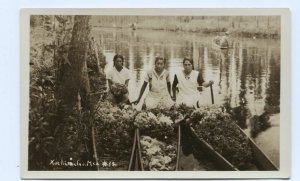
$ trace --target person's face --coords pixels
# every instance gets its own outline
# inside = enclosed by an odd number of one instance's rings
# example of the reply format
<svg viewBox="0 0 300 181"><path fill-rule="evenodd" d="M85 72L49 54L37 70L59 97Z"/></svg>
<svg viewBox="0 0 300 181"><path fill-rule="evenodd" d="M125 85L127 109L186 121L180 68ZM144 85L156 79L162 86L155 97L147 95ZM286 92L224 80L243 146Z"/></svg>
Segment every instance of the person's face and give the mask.
<svg viewBox="0 0 300 181"><path fill-rule="evenodd" d="M192 71L192 64L188 61L187 60L183 63L184 69L187 73L188 72Z"/></svg>
<svg viewBox="0 0 300 181"><path fill-rule="evenodd" d="M155 66L156 71L161 72L164 68L164 60L160 59L156 61Z"/></svg>
<svg viewBox="0 0 300 181"><path fill-rule="evenodd" d="M123 63L121 62L123 62L121 58L117 58L115 61L115 66L119 68L120 68L124 65L122 65Z"/></svg>

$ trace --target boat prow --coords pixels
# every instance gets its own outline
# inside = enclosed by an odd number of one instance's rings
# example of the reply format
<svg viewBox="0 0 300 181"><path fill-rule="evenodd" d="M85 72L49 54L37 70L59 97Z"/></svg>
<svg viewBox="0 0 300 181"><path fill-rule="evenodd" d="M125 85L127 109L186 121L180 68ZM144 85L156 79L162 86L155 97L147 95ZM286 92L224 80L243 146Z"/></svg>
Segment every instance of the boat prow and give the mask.
<svg viewBox="0 0 300 181"><path fill-rule="evenodd" d="M239 128L244 135L245 136L248 138L250 146L251 146L252 151L254 159L254 163L260 171L261 170L276 171L280 170L279 169L272 161L258 146L253 140L254 139L250 138L239 126Z"/></svg>
<svg viewBox="0 0 300 181"><path fill-rule="evenodd" d="M214 162L218 165L219 169L224 170L239 171L236 167L229 162L229 161L216 151L215 151L211 145L204 140L200 138L196 135L195 130L191 127L189 126L190 131L191 135L202 150L204 152L210 156ZM240 127L239 128L244 135L245 136L246 136L249 141L250 146L253 154L253 162L255 166L254 170L275 171L279 170L277 167L265 154L256 144Z"/></svg>

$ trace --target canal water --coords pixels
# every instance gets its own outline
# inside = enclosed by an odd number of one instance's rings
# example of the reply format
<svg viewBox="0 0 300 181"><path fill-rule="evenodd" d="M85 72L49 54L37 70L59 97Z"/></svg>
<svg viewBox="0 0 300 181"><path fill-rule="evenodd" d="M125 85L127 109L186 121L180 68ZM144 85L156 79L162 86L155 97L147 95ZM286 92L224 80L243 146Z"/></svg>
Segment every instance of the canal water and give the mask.
<svg viewBox="0 0 300 181"><path fill-rule="evenodd" d="M92 34L95 39L100 45L106 58L107 64L105 68L106 71L113 66L113 56L116 54L122 54L125 58L124 66L128 68L131 74L129 85L129 97L131 101L135 101L139 94L140 89L143 83L143 78L146 71L154 67L154 60L156 56L161 56L167 59L166 69L170 72L172 82L175 73L183 69L182 63L183 57L189 57L194 59L194 69L199 71L202 75L205 81L214 80L213 90L215 104L224 105L238 113L245 112L247 113L238 116L244 116L248 118L254 115L260 115L266 111L273 114L272 121L277 123L275 127L279 127L279 116L280 94L280 40L248 38L233 37L229 37L231 49L225 50L221 50L212 46L212 40L214 36L204 34L176 32L145 30L115 29L94 28ZM276 138L279 144L279 129L270 128L271 132L265 131L263 139L260 135L258 141L262 146L267 142ZM209 88L203 88L201 104L211 104L211 94ZM273 145L275 151L271 157L277 162L279 158L279 145ZM245 130L247 127L247 119L244 119L240 124ZM142 107L140 103L137 107Z"/></svg>

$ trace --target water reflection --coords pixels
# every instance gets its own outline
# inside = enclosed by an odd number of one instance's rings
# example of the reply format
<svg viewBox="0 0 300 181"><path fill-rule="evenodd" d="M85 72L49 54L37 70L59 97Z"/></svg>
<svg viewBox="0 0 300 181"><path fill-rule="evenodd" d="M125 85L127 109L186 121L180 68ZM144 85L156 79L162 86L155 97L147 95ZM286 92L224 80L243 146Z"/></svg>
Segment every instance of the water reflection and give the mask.
<svg viewBox="0 0 300 181"><path fill-rule="evenodd" d="M191 56L194 60L194 68L200 72L205 80L212 80L215 82L214 87L214 96L216 104L222 104L235 109L245 118L247 114L254 115L258 115L266 111L273 113L279 112L280 80L280 45L279 41L273 40L232 39L232 48L228 50L221 50L212 47L211 43L212 37L205 35L201 35L178 33L172 32L140 30L134 31L110 29L102 29L92 32L101 44L108 63L106 68L111 67L113 55L117 53L124 55L125 59L125 65L131 72L131 79L129 84L130 94L129 96L132 101L136 99L142 83L145 71L153 67L155 56L162 56L167 58L168 63L166 68L170 71L172 81L174 73L182 69L182 58ZM205 89L201 92L203 99L202 104L211 104L210 90ZM240 126L245 127L245 120L241 120Z"/></svg>

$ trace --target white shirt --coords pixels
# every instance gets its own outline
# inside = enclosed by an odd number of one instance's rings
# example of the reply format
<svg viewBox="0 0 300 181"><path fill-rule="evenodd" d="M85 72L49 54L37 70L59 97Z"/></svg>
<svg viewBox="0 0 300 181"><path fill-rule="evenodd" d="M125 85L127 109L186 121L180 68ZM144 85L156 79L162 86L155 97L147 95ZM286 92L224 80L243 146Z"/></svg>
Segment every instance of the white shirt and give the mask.
<svg viewBox="0 0 300 181"><path fill-rule="evenodd" d="M194 70L192 70L190 74L187 77L181 70L180 72L176 74L178 81L178 86L179 92L176 101L177 104L181 104L183 103L187 105L188 106L194 106L197 101L198 101L200 97L200 93L198 92L197 88L199 85L197 80L198 78L199 72Z"/></svg>
<svg viewBox="0 0 300 181"><path fill-rule="evenodd" d="M114 83L125 84L126 80L129 80L130 78L130 74L128 69L124 67L122 69L120 72L114 67L112 69L107 72L107 79L109 79Z"/></svg>
<svg viewBox="0 0 300 181"><path fill-rule="evenodd" d="M145 82L149 83L149 90L152 92L161 93L161 91L168 92L167 86L167 82L170 82L169 73L168 71L164 69L162 73L159 76L154 69L151 70L147 71L147 73L144 79Z"/></svg>
<svg viewBox="0 0 300 181"><path fill-rule="evenodd" d="M149 92L146 97L145 102L147 108L158 108L156 107L163 108L170 108L174 103L171 98L168 91L167 82L170 82L169 72L168 71L164 69L162 73L159 76L153 68L152 70L148 71L144 79L145 82L149 83Z"/></svg>

